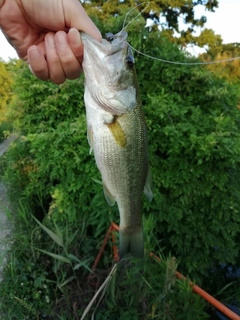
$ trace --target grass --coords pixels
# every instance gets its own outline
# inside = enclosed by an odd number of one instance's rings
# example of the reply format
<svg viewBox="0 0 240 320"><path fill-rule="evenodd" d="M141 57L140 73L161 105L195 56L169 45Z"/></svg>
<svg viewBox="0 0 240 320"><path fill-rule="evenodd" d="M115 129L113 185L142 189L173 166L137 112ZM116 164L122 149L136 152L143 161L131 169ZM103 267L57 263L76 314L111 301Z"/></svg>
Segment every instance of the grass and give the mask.
<svg viewBox="0 0 240 320"><path fill-rule="evenodd" d="M159 319L166 320L187 318L196 319L208 319L205 310L205 302L198 296L193 293L187 281L176 280L174 275L177 265L175 257L161 257L161 264L147 256L143 261L128 259L118 265L115 274L109 277L108 285L104 286L104 293L100 292L98 298L94 297L96 293L109 275L113 265L111 251L106 252L97 270L92 274L91 267L95 257L91 248L92 240L81 233L77 227L68 223L57 223L48 217L41 222L35 219L27 208L19 204L16 216L12 217L15 221L11 239L12 245L9 252L7 262L4 268L4 280L0 285L0 296L4 298L0 302L0 314L8 315L6 319L46 319L51 320L64 319L89 319L93 311L97 320L106 319ZM86 316L81 318L89 303L93 298L94 302Z"/></svg>
<svg viewBox="0 0 240 320"><path fill-rule="evenodd" d="M7 122L4 122L0 123L0 143L4 140L9 133L10 132L12 132L13 128L11 123Z"/></svg>

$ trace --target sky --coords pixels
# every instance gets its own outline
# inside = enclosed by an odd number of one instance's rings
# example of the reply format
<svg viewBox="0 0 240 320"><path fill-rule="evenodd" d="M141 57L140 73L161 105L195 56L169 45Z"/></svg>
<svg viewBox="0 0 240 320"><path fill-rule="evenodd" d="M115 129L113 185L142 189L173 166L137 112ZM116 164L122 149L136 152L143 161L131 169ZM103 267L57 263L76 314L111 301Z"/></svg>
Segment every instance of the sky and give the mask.
<svg viewBox="0 0 240 320"><path fill-rule="evenodd" d="M240 42L240 31L239 33L240 25L240 21L239 17L240 9L240 0L219 0L219 8L213 13L205 11L204 6L198 6L195 9L196 18L200 17L204 14L207 18L207 22L205 25L206 28L213 29L216 34L220 34L222 38L224 43ZM8 43L1 31L0 32L0 58L6 61L10 58L17 58L17 55L15 51Z"/></svg>

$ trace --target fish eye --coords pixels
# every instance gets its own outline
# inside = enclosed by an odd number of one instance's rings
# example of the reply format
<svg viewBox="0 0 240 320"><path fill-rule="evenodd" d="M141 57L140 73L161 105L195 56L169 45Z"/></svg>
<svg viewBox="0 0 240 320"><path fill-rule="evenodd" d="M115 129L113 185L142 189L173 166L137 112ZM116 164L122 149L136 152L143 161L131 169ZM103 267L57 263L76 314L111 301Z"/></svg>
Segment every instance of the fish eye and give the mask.
<svg viewBox="0 0 240 320"><path fill-rule="evenodd" d="M134 65L134 60L132 56L128 55L126 58L126 62L129 67L132 68Z"/></svg>

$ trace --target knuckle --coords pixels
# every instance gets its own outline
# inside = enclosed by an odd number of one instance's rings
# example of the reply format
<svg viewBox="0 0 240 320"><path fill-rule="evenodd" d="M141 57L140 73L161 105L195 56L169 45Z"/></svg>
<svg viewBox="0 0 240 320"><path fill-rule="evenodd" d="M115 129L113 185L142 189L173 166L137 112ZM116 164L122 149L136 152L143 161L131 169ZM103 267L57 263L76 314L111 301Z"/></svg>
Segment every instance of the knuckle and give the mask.
<svg viewBox="0 0 240 320"><path fill-rule="evenodd" d="M68 52L64 53L63 53L59 56L61 61L63 64L67 64L67 65L72 63L75 62L75 58L72 53Z"/></svg>

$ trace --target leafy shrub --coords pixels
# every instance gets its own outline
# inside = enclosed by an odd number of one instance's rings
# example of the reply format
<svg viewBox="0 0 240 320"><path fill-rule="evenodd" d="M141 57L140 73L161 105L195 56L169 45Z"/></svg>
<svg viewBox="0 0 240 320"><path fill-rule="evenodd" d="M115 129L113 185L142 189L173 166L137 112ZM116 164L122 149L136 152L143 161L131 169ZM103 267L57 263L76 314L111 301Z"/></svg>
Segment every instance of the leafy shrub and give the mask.
<svg viewBox="0 0 240 320"><path fill-rule="evenodd" d="M146 210L151 211L155 218L154 235L162 241L161 245L181 259L180 267L184 274L188 274L200 284L205 275L207 279L213 270L219 269L219 264L240 265L239 254L240 250L239 237L239 225L240 221L239 208L239 185L240 137L239 133L240 115L238 105L239 93L238 88L230 85L203 69L196 68L179 70L178 66L174 72L173 67L160 66L159 73L152 73L154 87L144 99L148 105L145 109L149 134L149 150L153 172L155 191L155 200L150 206L146 203ZM166 81L162 78L163 72L167 78L167 71L171 81ZM144 70L151 70L150 64L144 66ZM217 276L211 276L213 282L217 283ZM209 279L205 285L209 286ZM210 282L210 288L214 284Z"/></svg>

